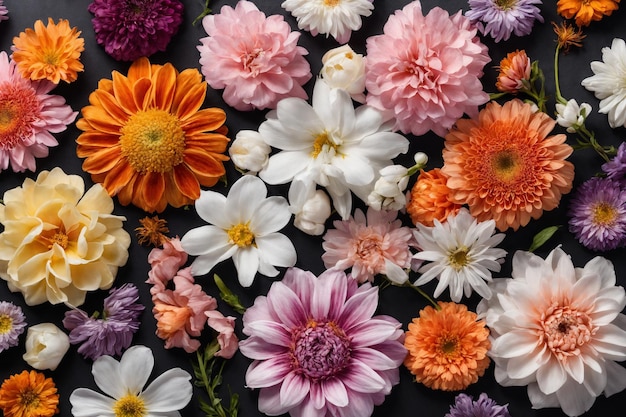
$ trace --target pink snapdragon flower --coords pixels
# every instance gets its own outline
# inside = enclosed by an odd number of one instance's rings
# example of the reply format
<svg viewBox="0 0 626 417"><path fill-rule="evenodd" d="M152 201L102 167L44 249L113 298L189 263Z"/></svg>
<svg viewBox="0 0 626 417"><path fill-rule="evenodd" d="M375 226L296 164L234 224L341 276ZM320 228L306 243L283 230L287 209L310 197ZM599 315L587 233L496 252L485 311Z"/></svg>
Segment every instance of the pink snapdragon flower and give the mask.
<svg viewBox="0 0 626 417"><path fill-rule="evenodd" d="M148 273L149 279L145 282L152 285L151 292L155 291L158 292L166 288L168 282L175 276L177 272L188 260L188 254L182 248L181 243L179 238L172 238L164 243L162 249L156 248L152 249L148 256L148 261L151 265L151 269Z"/></svg>
<svg viewBox="0 0 626 417"><path fill-rule="evenodd" d="M231 316L225 317L222 313L217 310L212 310L204 312L207 318L207 324L218 333L217 340L221 349L214 355L227 359L231 358L238 349L238 338L234 332L235 322L235 318Z"/></svg>

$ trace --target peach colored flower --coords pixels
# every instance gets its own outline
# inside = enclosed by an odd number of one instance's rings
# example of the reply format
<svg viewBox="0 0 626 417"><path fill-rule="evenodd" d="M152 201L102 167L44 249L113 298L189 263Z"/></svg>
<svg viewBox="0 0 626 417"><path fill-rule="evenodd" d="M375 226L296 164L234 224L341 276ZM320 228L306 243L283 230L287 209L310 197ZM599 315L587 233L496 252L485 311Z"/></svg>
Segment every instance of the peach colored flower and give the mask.
<svg viewBox="0 0 626 417"><path fill-rule="evenodd" d="M531 73L531 62L525 51L526 50L516 50L516 51L508 53L507 56L500 61L499 69L499 73L496 84L498 91L514 94L524 89L526 85L529 85Z"/></svg>
<svg viewBox="0 0 626 417"><path fill-rule="evenodd" d="M556 122L543 112L536 112L530 104L514 99L502 105L492 101L481 111L476 119L460 119L445 139L442 173L448 176L447 186L451 191L451 200L458 204L467 204L472 215L479 221L494 219L499 230L504 231L509 228L515 230L540 217L544 211L552 210L558 206L562 195L571 191L574 174L574 164L565 160L573 151L572 147L565 143L566 137L563 133L550 136Z"/></svg>
<svg viewBox="0 0 626 417"><path fill-rule="evenodd" d="M443 223L449 215L457 213L462 205L454 203L450 199L450 190L446 184L448 177L442 173L441 168L435 168L429 171L421 171L418 179L410 191L406 207L407 212L415 226L419 223L429 227L433 226L435 219Z"/></svg>

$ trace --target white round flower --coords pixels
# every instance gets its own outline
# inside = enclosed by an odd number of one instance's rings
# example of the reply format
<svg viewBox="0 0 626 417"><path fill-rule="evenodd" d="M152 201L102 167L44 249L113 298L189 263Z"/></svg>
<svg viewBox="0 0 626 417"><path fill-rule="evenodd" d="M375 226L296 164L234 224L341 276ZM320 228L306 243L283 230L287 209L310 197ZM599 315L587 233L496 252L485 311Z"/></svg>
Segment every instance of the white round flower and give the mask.
<svg viewBox="0 0 626 417"><path fill-rule="evenodd" d="M322 58L323 66L320 73L323 80L332 88L339 88L347 91L354 100L361 103L365 103L365 62L362 54L358 54L348 45L344 45L330 50L325 53Z"/></svg>
<svg viewBox="0 0 626 417"><path fill-rule="evenodd" d="M235 139L229 148L229 154L233 163L239 169L255 173L261 170L267 163L269 155L271 151L271 147L263 141L262 137L257 131L247 130L242 130L237 133Z"/></svg>
<svg viewBox="0 0 626 417"><path fill-rule="evenodd" d="M308 199L306 201L303 206L295 211L294 226L300 230L310 235L321 235L325 230L325 223L331 214L330 200L327 194L321 190L316 190L314 194Z"/></svg>
<svg viewBox="0 0 626 417"><path fill-rule="evenodd" d="M26 342L26 351L23 358L29 365L36 369L41 370L49 369L53 371L56 369L70 347L69 337L62 330L52 323L41 323L29 327L27 331Z"/></svg>

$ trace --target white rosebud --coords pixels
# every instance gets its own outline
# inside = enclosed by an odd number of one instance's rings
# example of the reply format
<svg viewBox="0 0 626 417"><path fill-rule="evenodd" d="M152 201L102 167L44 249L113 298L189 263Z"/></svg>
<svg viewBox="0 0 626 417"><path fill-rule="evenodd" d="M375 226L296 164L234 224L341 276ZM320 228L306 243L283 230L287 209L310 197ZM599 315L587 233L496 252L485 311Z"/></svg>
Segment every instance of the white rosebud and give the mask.
<svg viewBox="0 0 626 417"><path fill-rule="evenodd" d="M266 166L271 149L271 147L263 140L261 135L257 131L247 130L240 130L237 134L229 149L229 154L233 162L237 168L254 173L258 172Z"/></svg>
<svg viewBox="0 0 626 417"><path fill-rule="evenodd" d="M331 209L330 200L326 193L321 190L316 190L314 194L307 200L299 211L295 213L294 224L296 228L310 235L320 235L324 233L326 220L330 217Z"/></svg>
<svg viewBox="0 0 626 417"><path fill-rule="evenodd" d="M424 166L427 164L428 160L428 156L426 153L422 152L416 152L414 156L414 160L416 164L417 165Z"/></svg>
<svg viewBox="0 0 626 417"><path fill-rule="evenodd" d="M325 82L332 88L338 88L347 91L354 100L360 103L365 103L365 63L363 55L355 53L347 44L330 50L326 52L322 58L323 67L320 74Z"/></svg>
<svg viewBox="0 0 626 417"><path fill-rule="evenodd" d="M400 210L406 206L406 197L404 193L409 181L408 169L401 165L390 165L383 168L379 171L381 177L374 183L374 190L368 195L368 205L377 210Z"/></svg>
<svg viewBox="0 0 626 417"><path fill-rule="evenodd" d="M41 370L49 369L54 371L57 367L70 347L69 337L60 329L55 325L51 323L41 323L28 328L26 339L26 352L22 358L31 366L36 369Z"/></svg>
<svg viewBox="0 0 626 417"><path fill-rule="evenodd" d="M556 103L556 121L560 126L565 127L567 132L571 133L575 133L577 128L583 125L592 108L588 103L583 103L579 106L575 99L570 99L565 105L560 103Z"/></svg>

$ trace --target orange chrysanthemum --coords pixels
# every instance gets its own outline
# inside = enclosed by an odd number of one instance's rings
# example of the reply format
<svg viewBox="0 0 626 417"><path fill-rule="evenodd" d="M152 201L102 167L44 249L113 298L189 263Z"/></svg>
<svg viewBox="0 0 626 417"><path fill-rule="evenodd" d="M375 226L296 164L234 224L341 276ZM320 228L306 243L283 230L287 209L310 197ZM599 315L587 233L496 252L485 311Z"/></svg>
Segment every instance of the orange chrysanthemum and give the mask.
<svg viewBox="0 0 626 417"><path fill-rule="evenodd" d="M157 247L161 246L166 241L170 239L165 235L170 232L167 226L167 220L161 219L157 216L151 217L145 217L139 220L141 225L135 229L139 245L151 245Z"/></svg>
<svg viewBox="0 0 626 417"><path fill-rule="evenodd" d="M530 104L514 99L502 105L492 101L479 114L477 120L461 119L445 138L444 161L442 172L448 176L447 186L451 191L451 200L459 204L467 204L472 215L480 221L494 219L499 230L504 231L510 227L514 230L526 225L532 218L537 219L546 211L557 208L562 195L571 191L574 174L573 163L565 160L573 151L572 147L565 143L566 136L562 134L548 136L557 123L543 112L535 111Z"/></svg>
<svg viewBox="0 0 626 417"><path fill-rule="evenodd" d="M132 64L126 77L114 70L112 80L102 79L97 88L89 97L90 105L82 109L82 117L76 126L84 132L77 139L77 155L85 159L83 169L91 174L94 181L101 183L111 196L116 195L122 205L133 204L148 212L162 212L168 204L176 207L191 204L200 196L200 186L213 186L225 173L223 162L229 159L224 153L228 143L225 112L218 108L200 109L204 101L207 87L197 69L187 69L179 73L171 64L152 65L147 58L141 58Z"/></svg>
<svg viewBox="0 0 626 417"><path fill-rule="evenodd" d="M558 25L554 22L552 22L553 29L557 37L557 43L559 48L565 53L569 52L569 48L572 46L581 47L583 46L582 41L587 36L583 34L581 28L576 28L572 25L570 25L566 22L562 22L561 25Z"/></svg>
<svg viewBox="0 0 626 417"><path fill-rule="evenodd" d="M490 363L487 353L490 347L489 332L483 320L477 320L477 315L473 312L469 311L465 305L440 301L438 310L429 305L420 312L420 316L413 319L409 325L405 337L404 345L408 351L404 364L415 377L417 382L422 383L429 388L450 391L462 390L474 383L484 374Z"/></svg>
<svg viewBox="0 0 626 417"><path fill-rule="evenodd" d="M450 191L446 184L448 177L442 173L439 168L435 168L429 171L421 171L417 181L411 189L409 199L405 208L415 226L419 223L431 227L435 224L432 220L436 219L441 222L445 221L449 215L457 213L462 206L451 201L449 197Z"/></svg>
<svg viewBox="0 0 626 417"><path fill-rule="evenodd" d="M607 16L612 14L612 12L618 9L620 0L558 0L557 5L557 13L567 19L575 18L575 21L578 26L588 26L591 21L597 21L601 20L603 16Z"/></svg>
<svg viewBox="0 0 626 417"><path fill-rule="evenodd" d="M53 19L49 17L47 26L40 20L35 21L34 29L28 28L17 37L13 38L12 54L11 58L17 63L17 67L23 77L33 80L39 80L46 79L56 84L62 80L68 83L76 80L79 72L84 70L80 57L81 53L84 49L84 39L78 36L82 33L75 28L70 28L69 21L61 18L58 24L54 23Z"/></svg>
<svg viewBox="0 0 626 417"><path fill-rule="evenodd" d="M59 397L56 386L52 378L46 378L44 374L36 371L32 370L13 375L4 381L0 389L0 409L2 410L4 417L28 417L32 416L43 417L49 417L59 413L58 405L59 403Z"/></svg>

